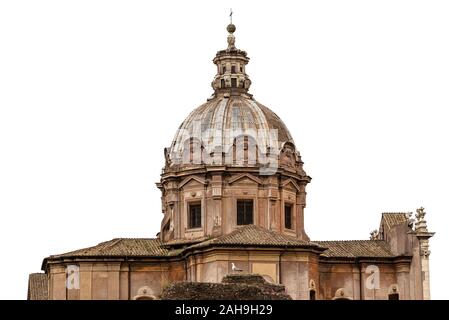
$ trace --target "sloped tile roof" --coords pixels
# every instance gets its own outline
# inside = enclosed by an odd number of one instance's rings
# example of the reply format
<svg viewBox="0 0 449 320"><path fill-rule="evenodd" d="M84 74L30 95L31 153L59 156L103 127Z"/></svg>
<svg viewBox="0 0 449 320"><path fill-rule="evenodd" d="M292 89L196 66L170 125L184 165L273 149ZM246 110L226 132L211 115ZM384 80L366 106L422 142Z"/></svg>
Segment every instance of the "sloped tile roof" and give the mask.
<svg viewBox="0 0 449 320"><path fill-rule="evenodd" d="M33 273L29 275L28 288L28 294L27 299L30 300L48 300L48 279L46 274L44 273Z"/></svg>
<svg viewBox="0 0 449 320"><path fill-rule="evenodd" d="M317 244L301 240L270 230L254 225L247 225L245 226L239 227L231 233L191 246L190 248L207 246L210 245L220 245L218 246L229 245L231 246L236 245L259 246L269 246L296 247L313 246L318 247Z"/></svg>
<svg viewBox="0 0 449 320"><path fill-rule="evenodd" d="M320 246L328 248L321 256L328 257L342 257L347 258L364 257L387 258L393 257L395 256L391 251L386 241L380 240L344 240L340 241L314 241L320 245Z"/></svg>
<svg viewBox="0 0 449 320"><path fill-rule="evenodd" d="M388 212L386 213L382 213L382 221L384 221L388 228L390 228L396 225L400 224L407 223L407 213L401 212Z"/></svg>
<svg viewBox="0 0 449 320"><path fill-rule="evenodd" d="M174 244L189 244L189 241L173 241L168 243L163 243L158 239L134 238L119 238L104 242L94 246L58 255L51 256L46 259L53 259L71 257L167 257L180 255L185 250L209 246L237 246L292 247L313 247L323 251L322 257L341 257L345 258L366 257L386 258L394 256L390 250L388 245L385 241L379 240L320 241L309 242L305 241L254 225L248 225L240 227L228 234L216 238L208 239L199 243L193 242L189 247L181 249L170 249L169 247Z"/></svg>
<svg viewBox="0 0 449 320"><path fill-rule="evenodd" d="M101 243L95 246L77 250L58 255L49 256L50 259L54 258L73 257L89 257L98 256L117 257L121 256L136 257L151 257L172 256L178 254L179 250L169 250L161 246L162 244L159 239L137 238L118 238Z"/></svg>
<svg viewBox="0 0 449 320"><path fill-rule="evenodd" d="M175 239L167 241L162 243L162 246L169 246L167 247L175 246L190 245L202 242L207 240L211 238L209 237L200 237L202 238L192 239Z"/></svg>
<svg viewBox="0 0 449 320"><path fill-rule="evenodd" d="M313 246L319 248L317 244L301 240L253 225L248 225L239 228L229 234L218 237L213 239L205 238L194 240L175 240L163 243L159 239L139 238L118 238L98 244L98 245L65 253L57 255L53 255L43 260L45 265L48 260L62 258L91 257L165 257L176 256L182 253L186 248L174 249L169 248L174 245L187 244L191 244L187 249L214 245L270 246L295 247Z"/></svg>

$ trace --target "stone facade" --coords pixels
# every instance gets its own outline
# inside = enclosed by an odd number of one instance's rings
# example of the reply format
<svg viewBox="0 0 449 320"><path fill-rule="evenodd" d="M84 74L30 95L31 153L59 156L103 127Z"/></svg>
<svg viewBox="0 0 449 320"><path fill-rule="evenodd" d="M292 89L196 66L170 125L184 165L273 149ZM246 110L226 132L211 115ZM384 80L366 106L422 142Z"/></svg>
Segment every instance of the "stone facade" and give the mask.
<svg viewBox="0 0 449 320"><path fill-rule="evenodd" d="M311 241L305 232L304 217L306 202L306 188L311 179L304 171L301 156L287 128L275 113L255 100L248 92L251 81L246 73L247 53L236 48L234 33L236 28L231 23L228 27L228 48L217 52L213 61L217 66L217 73L212 82L214 93L205 103L193 111L181 125L170 147L165 149L165 164L158 187L161 192L162 219L160 231L156 239L114 239L95 246L45 258L42 267L44 274L30 276L29 299L46 297L55 300L102 299L118 300L145 299L160 299L165 288L176 288L190 282L189 288L218 288L222 280L237 273L260 275L274 288L280 284L291 299L430 299L429 276L429 240L433 235L427 228L424 208L418 209L414 219L411 213L384 213L378 230L371 232L371 240L345 241ZM204 296L204 292L198 292L198 296Z"/></svg>

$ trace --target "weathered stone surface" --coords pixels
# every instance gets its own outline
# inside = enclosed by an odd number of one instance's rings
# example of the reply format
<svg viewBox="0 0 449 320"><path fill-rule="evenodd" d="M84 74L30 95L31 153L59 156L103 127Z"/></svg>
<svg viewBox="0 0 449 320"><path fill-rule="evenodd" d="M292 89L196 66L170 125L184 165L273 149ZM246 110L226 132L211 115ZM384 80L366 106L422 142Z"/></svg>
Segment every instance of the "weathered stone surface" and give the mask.
<svg viewBox="0 0 449 320"><path fill-rule="evenodd" d="M161 298L165 300L291 300L291 297L285 293L285 286L272 284L265 281L262 276L251 274L241 274L239 275L229 275L223 278L223 283L181 282L174 283L166 287L163 291Z"/></svg>

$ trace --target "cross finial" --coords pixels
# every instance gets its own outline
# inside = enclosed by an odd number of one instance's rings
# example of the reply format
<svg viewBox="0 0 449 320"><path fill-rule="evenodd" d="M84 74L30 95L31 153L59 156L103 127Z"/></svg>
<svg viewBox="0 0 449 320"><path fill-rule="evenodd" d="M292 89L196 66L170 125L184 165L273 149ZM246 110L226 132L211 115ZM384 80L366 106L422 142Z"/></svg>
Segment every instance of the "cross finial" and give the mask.
<svg viewBox="0 0 449 320"><path fill-rule="evenodd" d="M231 7L230 12L230 24L232 24L232 18L233 12Z"/></svg>

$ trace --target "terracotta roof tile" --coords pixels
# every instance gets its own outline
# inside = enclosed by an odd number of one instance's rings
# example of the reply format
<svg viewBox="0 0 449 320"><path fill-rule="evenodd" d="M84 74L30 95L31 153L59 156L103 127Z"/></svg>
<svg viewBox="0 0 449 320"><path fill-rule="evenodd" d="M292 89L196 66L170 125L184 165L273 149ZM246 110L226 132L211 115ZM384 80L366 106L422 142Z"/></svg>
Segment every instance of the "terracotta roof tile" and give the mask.
<svg viewBox="0 0 449 320"><path fill-rule="evenodd" d="M344 257L348 258L363 257L370 257L383 258L394 257L394 255L391 251L386 241L380 240L350 240L346 241L314 241L320 245L320 246L328 248L321 256L328 257Z"/></svg>
<svg viewBox="0 0 449 320"><path fill-rule="evenodd" d="M196 248L214 245L219 246L258 246L289 247L308 247L312 246L322 250L326 249L322 255L326 257L393 257L388 245L385 241L375 240L329 241L320 241L308 242L270 230L265 229L254 225L246 225L238 228L232 232L226 235L196 243L187 248ZM169 246L175 244L188 244L192 242L188 241L180 241L176 240L168 243L163 243L158 239L151 239L139 238L135 239L121 238L117 238L94 246L58 255L51 256L46 259L54 259L68 257L125 257L166 257L179 255L185 249L168 249Z"/></svg>
<svg viewBox="0 0 449 320"><path fill-rule="evenodd" d="M175 239L164 242L161 245L164 247L178 246L185 245L190 245L202 242L207 240L211 238L209 237L201 237L203 238L191 239Z"/></svg>
<svg viewBox="0 0 449 320"><path fill-rule="evenodd" d="M407 213L401 212L389 212L385 213L382 213L382 221L384 221L387 227L390 228L396 225L407 223Z"/></svg>
<svg viewBox="0 0 449 320"><path fill-rule="evenodd" d="M254 225L246 225L239 228L228 234L191 246L190 248L207 246L212 245L237 245L260 246L283 246L291 247L318 246L317 244L300 240L290 236L284 235L278 232L270 230Z"/></svg>
<svg viewBox="0 0 449 320"><path fill-rule="evenodd" d="M52 255L44 260L44 264L49 260L61 258L84 257L163 257L176 256L183 252L184 249L170 249L171 245L192 244L189 248L201 247L211 245L237 245L297 247L312 246L319 248L317 244L299 240L295 238L272 231L253 225L248 225L239 228L229 234L212 239L204 238L193 240L174 240L164 243L157 239L133 238L118 238L98 244L98 245L57 255Z"/></svg>
<svg viewBox="0 0 449 320"><path fill-rule="evenodd" d="M55 258L72 257L86 257L99 256L116 257L120 256L137 257L148 257L171 256L179 254L179 250L169 250L161 246L162 244L159 239L133 238L118 238L105 242L103 242L95 246L77 250L58 255L49 256L49 259Z"/></svg>
<svg viewBox="0 0 449 320"><path fill-rule="evenodd" d="M46 274L44 273L33 273L29 275L28 290L28 294L27 299L30 300L48 300L48 279Z"/></svg>

